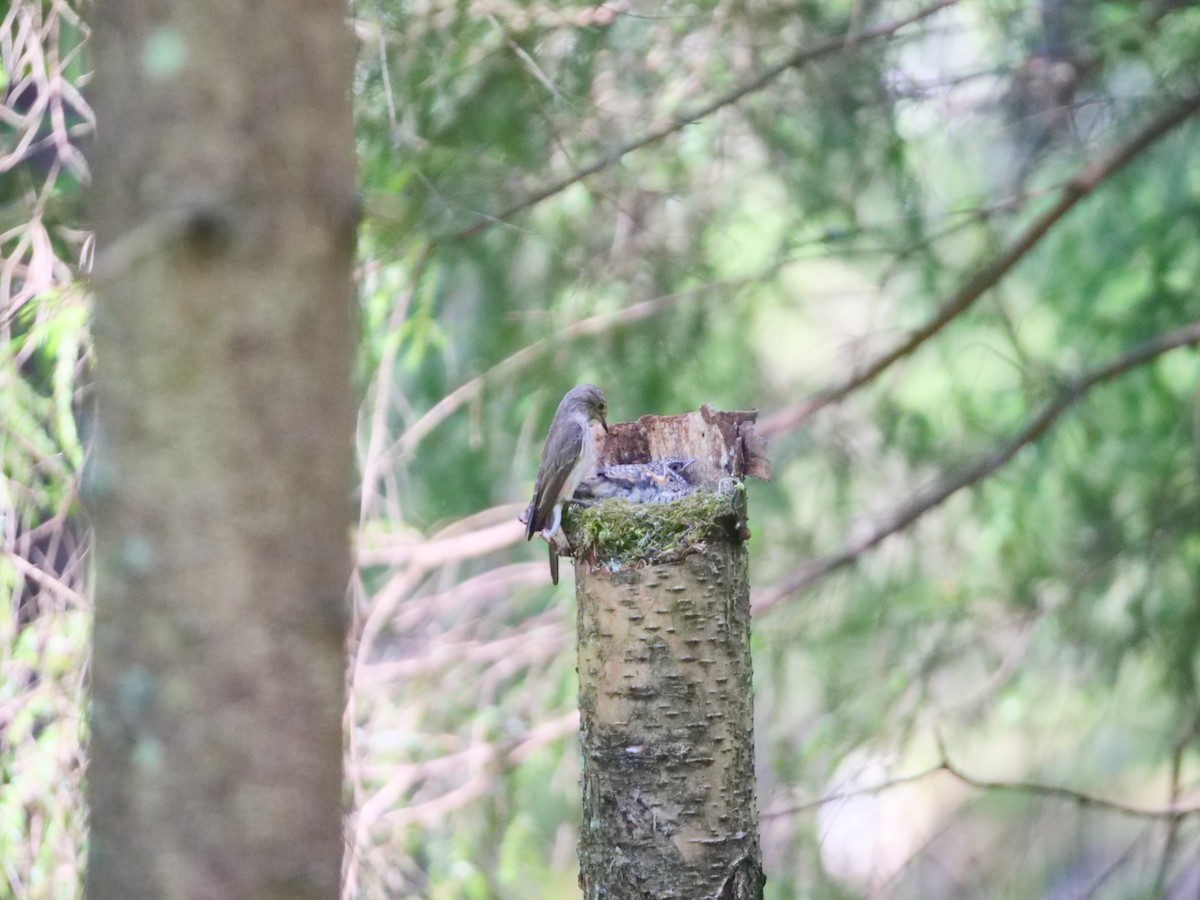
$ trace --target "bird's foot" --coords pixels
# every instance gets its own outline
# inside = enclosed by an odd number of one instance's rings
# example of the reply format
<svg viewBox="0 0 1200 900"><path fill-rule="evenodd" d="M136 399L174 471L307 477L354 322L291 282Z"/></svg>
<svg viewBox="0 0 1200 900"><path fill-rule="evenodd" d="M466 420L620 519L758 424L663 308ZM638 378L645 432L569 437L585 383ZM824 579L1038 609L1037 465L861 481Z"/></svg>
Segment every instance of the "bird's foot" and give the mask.
<svg viewBox="0 0 1200 900"><path fill-rule="evenodd" d="M571 555L570 545L564 533L562 528L559 528L552 532L547 529L540 530L539 535L558 552L563 555Z"/></svg>

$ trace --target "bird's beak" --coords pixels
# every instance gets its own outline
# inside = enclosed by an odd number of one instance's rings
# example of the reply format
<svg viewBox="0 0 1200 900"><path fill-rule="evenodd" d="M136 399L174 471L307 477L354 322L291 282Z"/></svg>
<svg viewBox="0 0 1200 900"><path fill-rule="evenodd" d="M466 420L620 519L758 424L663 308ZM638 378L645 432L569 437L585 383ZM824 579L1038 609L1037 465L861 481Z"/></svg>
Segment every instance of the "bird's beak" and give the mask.
<svg viewBox="0 0 1200 900"><path fill-rule="evenodd" d="M600 422L606 434L609 433L609 426L608 426L605 418L602 415L600 418Z"/></svg>

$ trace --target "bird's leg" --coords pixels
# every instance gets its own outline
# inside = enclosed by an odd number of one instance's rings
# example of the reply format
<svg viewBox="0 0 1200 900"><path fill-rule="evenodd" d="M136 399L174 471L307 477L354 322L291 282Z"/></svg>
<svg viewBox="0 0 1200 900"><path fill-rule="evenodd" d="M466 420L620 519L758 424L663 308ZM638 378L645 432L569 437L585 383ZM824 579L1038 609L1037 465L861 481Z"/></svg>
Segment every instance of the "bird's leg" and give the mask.
<svg viewBox="0 0 1200 900"><path fill-rule="evenodd" d="M545 539L562 555L571 555L571 550L570 545L563 529L560 529Z"/></svg>

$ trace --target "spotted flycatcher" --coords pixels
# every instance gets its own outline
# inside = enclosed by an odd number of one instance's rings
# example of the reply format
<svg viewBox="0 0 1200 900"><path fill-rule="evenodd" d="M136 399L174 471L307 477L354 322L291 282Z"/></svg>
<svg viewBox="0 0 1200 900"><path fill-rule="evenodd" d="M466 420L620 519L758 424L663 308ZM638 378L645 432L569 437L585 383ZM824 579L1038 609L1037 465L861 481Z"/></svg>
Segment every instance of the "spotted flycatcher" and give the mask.
<svg viewBox="0 0 1200 900"><path fill-rule="evenodd" d="M563 502L571 498L581 482L594 466L595 452L590 425L591 420L598 420L607 432L606 414L607 406L605 394L593 384L582 384L569 391L560 402L551 424L543 450L526 523L527 540L539 531L550 543L550 567L553 584L558 584L558 556L553 539L560 526Z"/></svg>

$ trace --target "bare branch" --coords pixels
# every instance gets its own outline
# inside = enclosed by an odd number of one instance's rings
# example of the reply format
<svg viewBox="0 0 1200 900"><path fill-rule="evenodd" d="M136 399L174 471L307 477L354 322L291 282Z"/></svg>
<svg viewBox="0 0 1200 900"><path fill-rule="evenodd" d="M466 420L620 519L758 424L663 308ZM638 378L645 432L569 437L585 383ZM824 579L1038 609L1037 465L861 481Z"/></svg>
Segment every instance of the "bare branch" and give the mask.
<svg viewBox="0 0 1200 900"><path fill-rule="evenodd" d="M1015 792L1068 801L1080 806L1110 812L1129 817L1151 819L1173 819L1192 816L1200 813L1200 805L1183 805L1173 802L1165 807L1150 807L1136 806L1056 785L1033 782L978 779L964 772L947 758L943 758L939 769L948 773L962 783L977 790Z"/></svg>
<svg viewBox="0 0 1200 900"><path fill-rule="evenodd" d="M1060 416L1084 397L1091 389L1152 361L1171 350L1200 344L1200 320L1189 325L1148 340L1106 364L1066 382L1052 401L1005 444L957 473L915 496L861 538L849 541L837 553L808 562L781 584L756 597L754 607L756 612L764 611L790 595L803 592L830 574L855 562L862 555L888 537L901 531L963 488L973 486L999 469L1013 458L1019 450L1040 438Z"/></svg>
<svg viewBox="0 0 1200 900"><path fill-rule="evenodd" d="M944 756L938 764L915 773L895 778L880 784L844 791L836 791L817 799L762 812L759 818L766 820L799 814L829 804L861 796L872 796L912 782L920 781L944 772L963 784L979 791L997 791L1014 792L1067 801L1081 806L1135 818L1176 820L1200 814L1200 805L1183 805L1174 800L1167 807L1147 807L1128 804L1062 786L1035 782L980 779L965 772Z"/></svg>
<svg viewBox="0 0 1200 900"><path fill-rule="evenodd" d="M511 515L502 522L461 535L439 539L396 540L381 546L360 549L358 556L360 566L407 566L424 570L430 570L458 561L479 557L519 542L523 532L516 518L523 504L511 504L506 507Z"/></svg>
<svg viewBox="0 0 1200 900"><path fill-rule="evenodd" d="M799 51L745 83L694 109L682 111L670 122L620 146L581 169L536 191L498 214L484 217L474 224L452 235L451 239L457 241L468 240L497 222L505 221L577 183L614 165L627 155L664 139L765 87L785 72L874 40L889 37L903 28L920 21L956 4L959 0L941 0L907 17L864 31L856 31L852 25L843 35L816 46Z"/></svg>
<svg viewBox="0 0 1200 900"><path fill-rule="evenodd" d="M1173 808L1178 805L1182 788L1181 783L1182 768L1184 755L1194 741L1200 728L1200 716L1193 715L1185 730L1175 741L1171 757L1170 774L1170 804ZM1168 820L1159 865L1154 884L1154 894L1158 896L1164 895L1178 839L1178 832L1183 816L1175 815Z"/></svg>
<svg viewBox="0 0 1200 900"><path fill-rule="evenodd" d="M360 511L360 526L366 521L376 498L375 488L384 463L387 435L387 420L392 399L393 374L400 347L399 341L386 341L374 382L374 395L371 408L368 444L363 454L362 467ZM394 305L388 321L388 333L397 333L406 317L429 258L431 248L426 244L414 265L409 289ZM365 409L360 415L365 418Z"/></svg>
<svg viewBox="0 0 1200 900"><path fill-rule="evenodd" d="M816 799L774 809L765 810L760 813L760 819L764 821L799 814L832 803L864 796L872 796L903 785L923 780L944 770L944 765L939 764L912 774L897 777L882 783L846 790L838 790Z"/></svg>
<svg viewBox="0 0 1200 900"><path fill-rule="evenodd" d="M1200 110L1200 91L1196 91L1155 119L1140 132L1106 156L1085 167L1064 185L1056 202L1027 226L1002 253L971 275L934 315L895 347L849 377L793 406L765 418L758 426L759 433L768 436L797 428L823 408L839 401L870 382L895 363L911 354L974 304L1044 238L1051 228L1104 181L1116 173L1176 127Z"/></svg>
<svg viewBox="0 0 1200 900"><path fill-rule="evenodd" d="M579 726L578 710L572 711L538 724L518 739L502 743L477 743L458 753L412 764L389 766L390 779L358 808L355 826L358 843L366 839L371 826L380 819L388 819L393 827L441 819L450 812L461 807L494 787L494 783L504 769L518 765L539 749L576 732ZM399 807L397 802L413 784L437 776L461 775L465 772L472 776L456 788L449 789L432 799Z"/></svg>
<svg viewBox="0 0 1200 900"><path fill-rule="evenodd" d="M79 608L84 609L88 608L87 600L83 595L53 573L45 571L14 552L5 549L4 554L21 575L38 583L40 587L53 592L70 601Z"/></svg>

